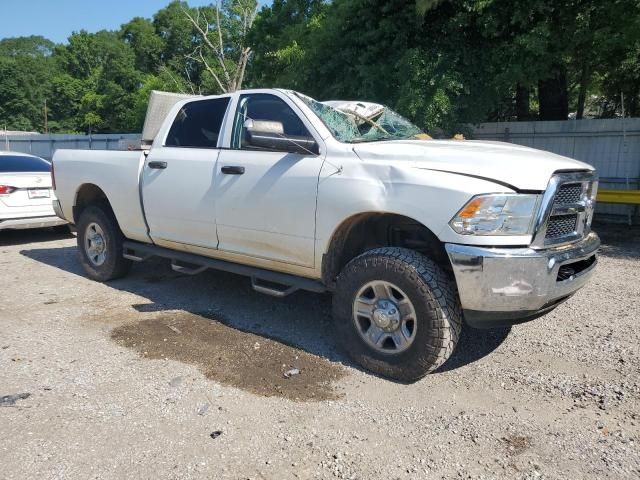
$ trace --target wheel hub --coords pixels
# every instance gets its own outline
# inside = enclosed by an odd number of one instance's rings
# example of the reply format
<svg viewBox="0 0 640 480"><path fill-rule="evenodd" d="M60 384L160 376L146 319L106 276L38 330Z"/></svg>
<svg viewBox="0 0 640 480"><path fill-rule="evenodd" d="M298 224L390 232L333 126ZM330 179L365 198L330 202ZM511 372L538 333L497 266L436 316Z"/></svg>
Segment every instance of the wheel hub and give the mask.
<svg viewBox="0 0 640 480"><path fill-rule="evenodd" d="M94 245L94 249L96 253L101 253L103 252L105 247L103 237L99 234L97 234L92 237L92 241Z"/></svg>
<svg viewBox="0 0 640 480"><path fill-rule="evenodd" d="M397 306L391 301L382 301L377 303L375 310L373 311L372 318L375 324L382 329L389 332L396 330L401 322L400 314Z"/></svg>
<svg viewBox="0 0 640 480"><path fill-rule="evenodd" d="M103 229L96 223L90 223L87 227L85 234L85 251L89 260L94 266L99 267L105 262L107 253L107 245Z"/></svg>
<svg viewBox="0 0 640 480"><path fill-rule="evenodd" d="M370 347L384 354L398 354L409 348L416 337L417 325L417 318L415 309L409 297L397 286L385 280L374 280L367 283L356 293L353 306L353 321L360 336Z"/></svg>

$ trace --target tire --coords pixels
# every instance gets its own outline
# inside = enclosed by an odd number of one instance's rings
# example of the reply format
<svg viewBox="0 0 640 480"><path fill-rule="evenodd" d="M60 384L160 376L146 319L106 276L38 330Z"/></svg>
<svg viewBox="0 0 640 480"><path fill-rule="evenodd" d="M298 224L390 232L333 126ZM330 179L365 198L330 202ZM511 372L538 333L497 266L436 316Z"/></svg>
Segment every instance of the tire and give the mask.
<svg viewBox="0 0 640 480"><path fill-rule="evenodd" d="M92 205L82 211L77 226L77 239L80 261L90 279L103 282L123 277L129 272L132 262L123 257L123 237L113 213L106 207Z"/></svg>
<svg viewBox="0 0 640 480"><path fill-rule="evenodd" d="M349 262L337 278L336 289L333 299L333 315L338 337L349 354L355 361L370 371L388 378L404 382L413 382L438 368L450 357L458 341L462 326L462 314L455 283L435 262L427 257L409 249L386 247L368 251ZM386 294L378 295L379 291L386 292L390 303L381 298ZM356 313L356 308L364 314Z"/></svg>

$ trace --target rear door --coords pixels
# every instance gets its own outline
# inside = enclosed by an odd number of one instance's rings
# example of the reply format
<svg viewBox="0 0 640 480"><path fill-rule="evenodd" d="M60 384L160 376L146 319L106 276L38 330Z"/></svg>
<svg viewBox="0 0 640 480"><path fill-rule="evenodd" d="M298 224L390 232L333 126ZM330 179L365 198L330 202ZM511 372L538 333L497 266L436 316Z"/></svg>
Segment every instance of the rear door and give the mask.
<svg viewBox="0 0 640 480"><path fill-rule="evenodd" d="M144 164L142 178L142 189L144 209L151 236L154 242L160 244L171 242L213 249L217 248L217 240L215 224L215 197L214 186L216 161L220 152L219 145L219 136L230 99L229 95L205 100L197 100L184 104L178 113L162 145L154 145Z"/></svg>

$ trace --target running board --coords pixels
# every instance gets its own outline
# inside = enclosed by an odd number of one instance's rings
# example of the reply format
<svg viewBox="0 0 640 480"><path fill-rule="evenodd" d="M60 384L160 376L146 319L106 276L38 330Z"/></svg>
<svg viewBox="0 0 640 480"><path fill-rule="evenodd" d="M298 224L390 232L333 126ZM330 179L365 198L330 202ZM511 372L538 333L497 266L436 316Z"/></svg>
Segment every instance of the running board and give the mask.
<svg viewBox="0 0 640 480"><path fill-rule="evenodd" d="M134 253L134 251L126 248L124 248L123 255L124 258L133 261L137 262L141 262L146 260L151 257L151 255L139 256Z"/></svg>
<svg viewBox="0 0 640 480"><path fill-rule="evenodd" d="M190 267L178 264L175 260L172 260L171 267L175 272L187 275L196 275L208 269L208 266L196 266L196 268L190 268Z"/></svg>
<svg viewBox="0 0 640 480"><path fill-rule="evenodd" d="M172 250L154 245L125 240L123 244L123 257L139 262L154 256L170 259L173 270L181 273L193 275L208 269L214 269L250 277L253 289L261 293L279 297L284 297L298 290L305 290L320 293L327 291L326 286L319 281L307 278L226 261L184 252ZM267 282L281 288L265 284L260 282Z"/></svg>
<svg viewBox="0 0 640 480"><path fill-rule="evenodd" d="M280 284L275 284L271 282L273 286L269 286L258 283L265 280L252 276L251 279L251 283L253 290L260 293L280 298L285 297L293 293L299 289L297 286L284 285Z"/></svg>

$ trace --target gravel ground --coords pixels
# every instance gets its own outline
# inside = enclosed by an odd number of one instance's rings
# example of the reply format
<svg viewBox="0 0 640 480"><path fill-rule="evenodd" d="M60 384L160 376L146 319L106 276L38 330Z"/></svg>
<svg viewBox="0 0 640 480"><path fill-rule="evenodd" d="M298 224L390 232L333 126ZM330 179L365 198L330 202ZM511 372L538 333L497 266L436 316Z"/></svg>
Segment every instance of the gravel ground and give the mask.
<svg viewBox="0 0 640 480"><path fill-rule="evenodd" d="M396 384L361 371L339 351L332 336L329 297L299 292L284 300L254 294L245 278L213 271L189 278L172 272L165 261L156 260L135 266L130 277L103 285L86 279L76 259L75 237L42 231L0 233L0 472L0 479L52 478L381 479L411 478L514 479L611 479L640 478L640 229L600 226L604 244L598 270L592 282L569 301L545 317L509 330L466 330L454 356L439 371L412 385Z"/></svg>

